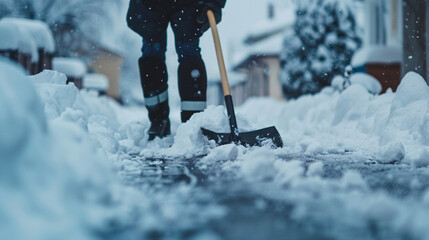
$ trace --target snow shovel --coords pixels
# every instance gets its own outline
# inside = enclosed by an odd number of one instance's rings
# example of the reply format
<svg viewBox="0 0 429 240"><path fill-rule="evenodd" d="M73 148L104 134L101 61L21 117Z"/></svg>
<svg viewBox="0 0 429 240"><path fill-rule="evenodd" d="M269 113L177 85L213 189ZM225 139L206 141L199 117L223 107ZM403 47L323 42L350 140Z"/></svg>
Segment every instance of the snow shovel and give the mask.
<svg viewBox="0 0 429 240"><path fill-rule="evenodd" d="M222 86L224 94L226 107L231 131L230 133L218 133L202 128L202 134L210 140L214 140L217 144L222 145L233 143L237 144L241 144L245 146L260 146L267 140L271 140L274 145L279 148L283 147L283 142L279 133L274 126L254 131L239 133L232 98L223 56L219 35L214 14L210 9L207 13L214 40L221 78Z"/></svg>

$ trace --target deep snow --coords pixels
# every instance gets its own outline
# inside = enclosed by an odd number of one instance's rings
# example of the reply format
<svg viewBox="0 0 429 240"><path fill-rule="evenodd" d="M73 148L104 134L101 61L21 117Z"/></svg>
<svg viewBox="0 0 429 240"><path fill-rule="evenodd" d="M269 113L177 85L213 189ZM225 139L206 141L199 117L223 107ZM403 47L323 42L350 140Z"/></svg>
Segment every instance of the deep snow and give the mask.
<svg viewBox="0 0 429 240"><path fill-rule="evenodd" d="M65 85L66 77L58 72L46 71L29 78L14 64L1 59L0 66L0 162L0 239L104 239L108 236L113 239L155 238L159 235L161 239L222 239L222 235L206 227L208 222L225 219L237 210L219 200L218 192L207 191L214 185L221 184L220 193L226 195L234 189L245 188L257 197L253 208L270 213L272 202L287 204L291 210L274 210L289 221L322 228L327 239L402 239L429 239L429 179L429 156L428 119L429 88L423 78L412 72L406 75L396 93L389 92L380 96L370 94L377 86L366 81L354 81L353 85L341 92L332 88L325 88L321 93L286 102L257 98L247 101L237 112L239 126L243 131L275 125L283 137L285 148L273 150L269 144L261 148L248 148L232 145L218 147L212 142L205 142L200 133L200 126L217 131L228 131L228 123L222 106L211 106L203 113L195 115L188 123L179 124L177 108L172 111L173 137L148 143L146 132L149 125L145 110L138 108L124 108L112 100L84 90L80 91L72 85ZM407 189L416 190L414 194L394 194L387 188L377 188L380 178L400 181L403 177ZM186 180L171 180L172 176ZM387 173L376 175L381 169Z"/></svg>

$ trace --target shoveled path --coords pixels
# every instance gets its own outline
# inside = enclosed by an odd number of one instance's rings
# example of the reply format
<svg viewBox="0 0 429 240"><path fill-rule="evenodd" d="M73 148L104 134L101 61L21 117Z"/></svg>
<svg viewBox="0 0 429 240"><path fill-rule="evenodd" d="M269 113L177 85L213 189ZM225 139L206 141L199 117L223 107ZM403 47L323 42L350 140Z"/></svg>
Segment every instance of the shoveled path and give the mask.
<svg viewBox="0 0 429 240"><path fill-rule="evenodd" d="M151 239L246 239L250 240L271 239L339 239L350 234L355 239L407 239L407 236L396 236L387 234L379 234L377 229L373 229L370 224L365 228L352 233L332 234L331 229L321 222L297 222L291 218L291 213L294 208L294 204L286 201L267 198L254 189L259 187L245 181L232 171L224 171L220 168L213 167L203 172L195 165L199 159L188 160L182 159L169 160L157 159L148 160L134 156L134 159L142 163L140 179L131 183L137 186L144 185L155 192L172 191L180 185L192 185L195 196L202 195L209 195L211 200L207 202L196 200L196 204L203 213L210 204L216 204L221 206L227 211L219 217L214 217L203 223L197 223L191 228L160 232L149 232L144 238ZM354 170L360 172L364 179L372 190L380 190L385 191L393 197L400 199L419 197L429 186L429 175L426 170L416 170L405 164L395 164L389 165L377 163L374 159L356 159L352 153L342 155L286 155L281 157L286 161L297 159L302 160L306 166L317 161L324 162L324 178L339 179L346 170Z"/></svg>

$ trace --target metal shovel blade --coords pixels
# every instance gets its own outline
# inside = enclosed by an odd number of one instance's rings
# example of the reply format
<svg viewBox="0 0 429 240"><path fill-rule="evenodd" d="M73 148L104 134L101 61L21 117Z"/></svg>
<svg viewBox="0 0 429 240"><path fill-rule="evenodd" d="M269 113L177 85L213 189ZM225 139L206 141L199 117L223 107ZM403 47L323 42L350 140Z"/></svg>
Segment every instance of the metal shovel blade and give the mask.
<svg viewBox="0 0 429 240"><path fill-rule="evenodd" d="M279 133L274 126L254 131L248 132L239 133L239 136L237 144L241 144L245 146L262 146L265 141L271 140L274 145L279 148L283 148L283 142ZM210 140L214 140L217 144L222 145L229 144L233 142L233 137L231 133L218 133L202 128L201 128L203 136L207 137Z"/></svg>

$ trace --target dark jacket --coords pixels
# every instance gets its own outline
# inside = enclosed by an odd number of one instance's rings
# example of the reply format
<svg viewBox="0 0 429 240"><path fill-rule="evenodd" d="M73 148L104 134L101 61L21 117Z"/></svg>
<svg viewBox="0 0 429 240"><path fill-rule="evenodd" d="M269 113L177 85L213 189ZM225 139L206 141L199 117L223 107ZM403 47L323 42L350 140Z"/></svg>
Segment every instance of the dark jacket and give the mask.
<svg viewBox="0 0 429 240"><path fill-rule="evenodd" d="M187 41L191 39L199 38L207 29L207 27L197 21L198 13L194 10L202 7L198 2L218 3L220 8L225 7L226 0L130 0L130 4L127 16L127 23L130 28L148 41L153 42L160 42L164 35L170 21L176 36L175 37L176 41L181 42ZM178 16L174 17L177 14L185 14L187 17Z"/></svg>
<svg viewBox="0 0 429 240"><path fill-rule="evenodd" d="M196 4L199 2L203 1L208 1L217 2L222 9L225 5L227 0L142 0L142 1L146 6L151 7L158 10L159 11L164 11L173 8L187 6L191 6Z"/></svg>

